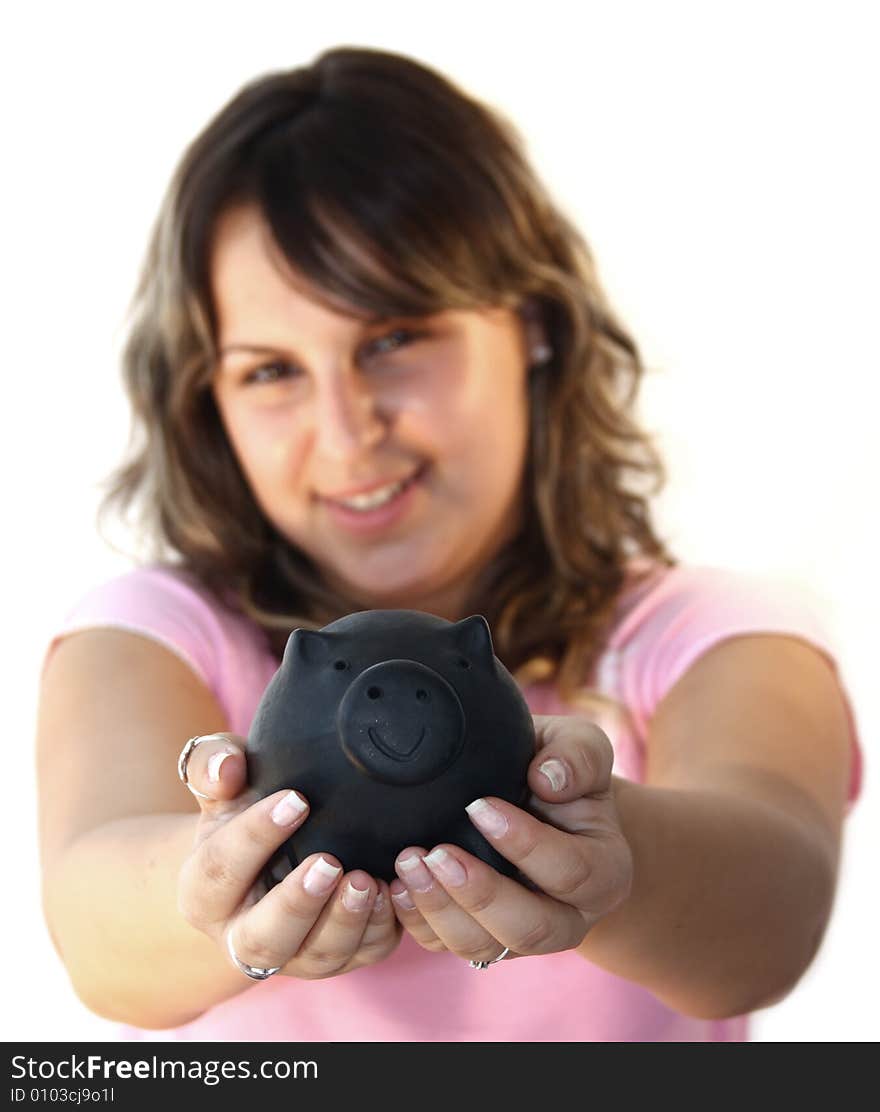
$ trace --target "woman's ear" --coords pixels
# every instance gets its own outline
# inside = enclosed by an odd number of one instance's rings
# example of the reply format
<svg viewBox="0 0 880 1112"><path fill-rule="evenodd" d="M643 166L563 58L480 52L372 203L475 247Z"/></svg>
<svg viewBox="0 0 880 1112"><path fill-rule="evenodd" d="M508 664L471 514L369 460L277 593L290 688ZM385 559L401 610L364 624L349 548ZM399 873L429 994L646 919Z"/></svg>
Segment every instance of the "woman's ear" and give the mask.
<svg viewBox="0 0 880 1112"><path fill-rule="evenodd" d="M540 305L535 297L526 298L519 311L524 326L527 349L528 366L533 367L546 363L552 358L553 352L547 333L546 325Z"/></svg>

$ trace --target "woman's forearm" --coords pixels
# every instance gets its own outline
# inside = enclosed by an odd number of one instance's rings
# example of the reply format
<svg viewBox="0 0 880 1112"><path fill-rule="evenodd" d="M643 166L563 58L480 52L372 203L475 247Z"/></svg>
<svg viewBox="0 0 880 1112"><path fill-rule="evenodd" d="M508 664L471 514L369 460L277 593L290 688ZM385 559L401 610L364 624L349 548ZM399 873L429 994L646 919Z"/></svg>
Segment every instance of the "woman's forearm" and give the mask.
<svg viewBox="0 0 880 1112"><path fill-rule="evenodd" d="M131 817L105 824L78 837L61 855L43 879L43 904L49 931L81 1000L93 1011L109 1019L149 1028L173 1027L193 1019L208 1008L251 987L214 941L187 923L177 906L177 877L183 861L192 849L197 815L161 814Z"/></svg>
<svg viewBox="0 0 880 1112"><path fill-rule="evenodd" d="M584 957L609 971L644 985L666 1004L686 1014L707 1018L732 1017L768 1005L788 992L809 965L821 941L833 903L836 865L819 839L813 839L802 824L770 804L727 792L647 786L614 777L621 823L634 855L634 884L627 900L593 927L578 950Z"/></svg>
<svg viewBox="0 0 880 1112"><path fill-rule="evenodd" d="M584 957L611 972L643 985L670 1006L686 1014L710 1018L741 1014L765 1005L790 990L813 959L824 932L833 902L836 865L798 822L771 805L723 792L652 787L613 777L621 823L634 855L633 887L627 901L592 927L578 950ZM78 995L97 1014L136 1026L162 1028L180 1025L251 986L214 941L188 924L177 908L177 877L192 846L197 815L160 814L116 820L78 837L44 877L44 908L50 932Z"/></svg>

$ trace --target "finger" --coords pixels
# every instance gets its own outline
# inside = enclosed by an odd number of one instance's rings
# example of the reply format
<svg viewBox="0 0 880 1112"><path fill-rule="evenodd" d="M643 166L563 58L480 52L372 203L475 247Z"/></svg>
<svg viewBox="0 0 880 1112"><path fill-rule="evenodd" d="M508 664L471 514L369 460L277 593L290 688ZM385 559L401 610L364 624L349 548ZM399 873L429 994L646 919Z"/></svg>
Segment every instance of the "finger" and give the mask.
<svg viewBox="0 0 880 1112"><path fill-rule="evenodd" d="M318 978L339 971L358 947L370 916L376 892L375 882L365 872L355 871L344 878L342 864L332 854L311 854L257 903L237 916L231 929L234 948L241 961L261 967L285 966L295 958L297 962L296 975Z"/></svg>
<svg viewBox="0 0 880 1112"><path fill-rule="evenodd" d="M503 949L489 931L460 906L444 887L447 867L452 870L452 884L458 883L458 873L454 871L456 863L440 846L429 855L422 848L410 847L400 853L395 862L395 868L409 895L415 910L410 912L414 937L424 948L434 951L447 949L468 960L492 960Z"/></svg>
<svg viewBox="0 0 880 1112"><path fill-rule="evenodd" d="M419 945L432 952L439 952L447 949L419 911L407 887L400 879L396 878L391 883L389 887L394 913L402 928L407 930Z"/></svg>
<svg viewBox="0 0 880 1112"><path fill-rule="evenodd" d="M238 796L246 785L247 776L244 738L228 733L217 733L203 736L191 751L185 762L186 785L196 799L202 812L214 816L224 813L226 809L223 805Z"/></svg>
<svg viewBox="0 0 880 1112"><path fill-rule="evenodd" d="M334 860L328 853L308 858L297 868L301 885L292 878L269 893L253 911L236 919L234 938L242 938L241 945L261 954L260 967L279 968L300 978L319 979L339 974L377 962L390 954L399 942L401 930L394 917L386 883L375 880L362 870L333 878L327 865L333 866ZM319 867L316 883L310 881L311 864L323 856L325 866ZM241 959L238 942L234 942L237 956ZM322 906L314 904L316 899L324 901Z"/></svg>
<svg viewBox="0 0 880 1112"><path fill-rule="evenodd" d="M574 948L582 941L591 922L583 913L542 893L529 890L460 847L446 844L434 848L427 858L437 881L472 926L464 933L460 919L445 907L441 914L427 908L422 912L448 948L469 960L493 960L505 947L512 952L507 957L555 952Z"/></svg>
<svg viewBox="0 0 880 1112"><path fill-rule="evenodd" d="M615 808L609 807L608 800L594 797L580 797L569 802L549 803L532 794L525 809L543 821L569 833L589 836L610 835L619 831L619 821Z"/></svg>
<svg viewBox="0 0 880 1112"><path fill-rule="evenodd" d="M399 925L396 920L393 905L390 897L389 884L384 880L374 878L376 886L376 895L372 905L365 933L365 942L368 935L374 935L385 932L389 925L395 930Z"/></svg>
<svg viewBox="0 0 880 1112"><path fill-rule="evenodd" d="M229 919L243 902L267 862L283 843L304 821L308 813L308 804L297 792L282 790L269 795L217 825L210 836L199 841L181 869L179 885L179 903L181 911L192 924L202 929Z"/></svg>
<svg viewBox="0 0 880 1112"><path fill-rule="evenodd" d="M531 791L540 798L553 802L566 802L585 795L601 796L609 792L614 756L613 748L607 734L598 726L581 715L567 716L533 716L537 744L536 753L529 766L527 778Z"/></svg>
<svg viewBox="0 0 880 1112"><path fill-rule="evenodd" d="M308 968L314 960L314 952L322 955L324 960L319 964L318 975L326 976L325 965L332 974L345 973L381 961L395 950L403 932L402 926L397 923L389 896L387 882L373 879L375 898L371 901L367 901L364 931L344 963L340 966L333 960L327 961L324 955L332 954L336 941L333 933L334 915L340 910L328 908L330 915L318 921L310 932L297 957L298 969ZM337 889L337 895L346 910L345 886L349 877L344 877ZM359 887L370 878L366 873L358 875L354 883Z"/></svg>
<svg viewBox="0 0 880 1112"><path fill-rule="evenodd" d="M608 902L618 898L621 866L630 851L613 817L615 810L613 800L593 801L595 805L604 807L610 819L606 828L594 831L590 837L576 837L497 797L477 799L466 808L468 815L486 839L543 893L590 916L605 914L610 908Z"/></svg>

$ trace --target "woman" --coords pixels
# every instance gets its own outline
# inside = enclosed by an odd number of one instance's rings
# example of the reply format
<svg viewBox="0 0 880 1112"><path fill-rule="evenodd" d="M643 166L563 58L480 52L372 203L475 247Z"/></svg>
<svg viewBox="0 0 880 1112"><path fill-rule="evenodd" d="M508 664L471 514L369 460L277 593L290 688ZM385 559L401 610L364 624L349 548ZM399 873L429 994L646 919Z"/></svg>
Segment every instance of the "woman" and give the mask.
<svg viewBox="0 0 880 1112"><path fill-rule="evenodd" d="M584 242L534 178L513 130L498 116L417 62L377 51L345 49L245 86L190 145L173 179L152 237L124 359L127 388L144 438L111 486L106 508L139 505L150 562L91 591L65 616L44 666L38 736L46 920L78 994L92 1010L126 1024L126 1035L201 1039L648 1040L745 1038L746 1014L787 994L813 960L832 910L843 817L860 786L855 725L822 627L793 591L719 569L682 567L655 534L640 476L660 487L663 467L630 413L642 371L637 347L610 310ZM268 890L259 877L277 848L309 815L296 784L261 801L247 788L247 729L290 634L368 608L411 608L456 621L477 612L489 620L495 651L527 695L538 735L527 810L491 797L469 803L471 820L531 883L517 883L453 844L401 847L392 884L315 853Z"/></svg>

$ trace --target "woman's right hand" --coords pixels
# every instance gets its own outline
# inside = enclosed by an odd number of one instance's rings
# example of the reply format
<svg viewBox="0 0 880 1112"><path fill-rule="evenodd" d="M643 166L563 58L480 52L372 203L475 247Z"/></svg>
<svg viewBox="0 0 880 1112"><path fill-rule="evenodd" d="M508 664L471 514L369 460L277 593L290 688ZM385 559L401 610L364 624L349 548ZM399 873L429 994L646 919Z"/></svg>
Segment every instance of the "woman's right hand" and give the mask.
<svg viewBox="0 0 880 1112"><path fill-rule="evenodd" d="M344 875L339 859L328 853L310 855L268 891L261 875L266 865L284 841L307 819L308 805L298 793L284 789L260 800L247 785L245 739L225 732L211 736L192 749L186 768L189 785L208 798L195 795L201 809L192 852L181 868L178 886L178 906L189 923L214 939L228 958L227 933L238 960L258 968L281 967L278 973L305 979L327 978L379 962L396 949L403 932L391 905L388 884L359 869Z"/></svg>

